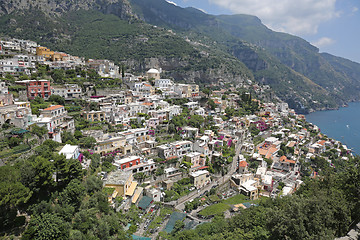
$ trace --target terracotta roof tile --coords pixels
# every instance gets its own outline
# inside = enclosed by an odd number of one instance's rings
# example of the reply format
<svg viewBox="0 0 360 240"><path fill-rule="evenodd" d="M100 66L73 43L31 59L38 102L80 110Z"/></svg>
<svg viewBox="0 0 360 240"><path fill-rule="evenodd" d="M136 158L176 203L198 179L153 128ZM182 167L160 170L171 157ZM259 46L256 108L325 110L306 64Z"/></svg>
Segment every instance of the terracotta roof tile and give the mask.
<svg viewBox="0 0 360 240"><path fill-rule="evenodd" d="M239 167L245 167L249 164L245 161L242 161L239 163Z"/></svg>
<svg viewBox="0 0 360 240"><path fill-rule="evenodd" d="M60 105L57 105L49 107L45 109L43 110L45 111L51 111L59 108L63 108L65 106Z"/></svg>

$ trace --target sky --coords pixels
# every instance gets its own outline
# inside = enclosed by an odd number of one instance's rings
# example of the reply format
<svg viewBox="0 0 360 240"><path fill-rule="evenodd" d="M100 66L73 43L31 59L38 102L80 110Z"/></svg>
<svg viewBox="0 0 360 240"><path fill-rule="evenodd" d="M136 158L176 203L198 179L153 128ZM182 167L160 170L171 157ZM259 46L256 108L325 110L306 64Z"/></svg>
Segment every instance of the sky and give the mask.
<svg viewBox="0 0 360 240"><path fill-rule="evenodd" d="M320 49L320 52L325 52L360 63L360 31L359 27L360 21L360 0L170 0L167 1L181 7L195 7L207 13L215 15L226 14L245 14L254 15L260 18L263 24L275 31L284 32L292 34L303 38Z"/></svg>

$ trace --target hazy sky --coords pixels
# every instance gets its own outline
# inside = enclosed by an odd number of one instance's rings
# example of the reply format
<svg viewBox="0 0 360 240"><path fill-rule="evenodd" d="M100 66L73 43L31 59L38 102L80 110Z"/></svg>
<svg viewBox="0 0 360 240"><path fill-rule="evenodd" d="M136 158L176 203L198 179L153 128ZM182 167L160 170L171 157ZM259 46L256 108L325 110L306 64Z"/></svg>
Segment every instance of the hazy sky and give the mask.
<svg viewBox="0 0 360 240"><path fill-rule="evenodd" d="M287 32L301 37L310 42L319 48L321 52L327 52L331 54L349 59L360 63L360 0L172 0L172 2L181 7L195 7L207 13L216 15L223 14L234 14L238 13L254 15L260 18L264 24L273 30Z"/></svg>

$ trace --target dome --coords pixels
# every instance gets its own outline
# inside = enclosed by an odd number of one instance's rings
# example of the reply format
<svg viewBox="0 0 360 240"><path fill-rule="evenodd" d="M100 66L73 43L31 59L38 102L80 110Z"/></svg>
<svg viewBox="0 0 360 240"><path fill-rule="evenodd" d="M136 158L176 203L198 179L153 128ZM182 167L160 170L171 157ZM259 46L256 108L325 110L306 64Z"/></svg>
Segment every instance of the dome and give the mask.
<svg viewBox="0 0 360 240"><path fill-rule="evenodd" d="M156 69L153 68L147 71L149 72L146 73L155 74L159 74L160 72Z"/></svg>

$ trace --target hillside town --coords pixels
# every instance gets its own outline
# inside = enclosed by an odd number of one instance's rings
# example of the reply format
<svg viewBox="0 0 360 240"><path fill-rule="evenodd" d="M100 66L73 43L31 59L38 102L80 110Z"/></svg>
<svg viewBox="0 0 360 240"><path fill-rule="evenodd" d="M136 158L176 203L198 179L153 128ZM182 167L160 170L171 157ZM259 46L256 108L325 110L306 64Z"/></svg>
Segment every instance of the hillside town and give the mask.
<svg viewBox="0 0 360 240"><path fill-rule="evenodd" d="M140 74L126 72L112 61L106 60L85 59L60 52L56 52L31 41L12 39L0 40L0 73L3 77L0 83L0 121L2 138L17 143L0 149L0 165L6 165L19 158L26 158L26 155L45 141L51 140L57 143L56 152L68 160L73 159L80 162L83 170L94 173L101 180L108 202L114 211L123 213L137 209L138 221L129 223L124 229L133 229L133 236L140 236L144 239L155 239L164 232L171 233L181 222L184 229L194 229L197 225L210 221L218 214L223 214L227 218L240 214L243 209L256 208L263 198L281 198L294 193L302 187L304 177L316 179L320 177L323 166L335 167L332 160L339 159L346 162L352 155L351 150L341 143L324 135L317 126L307 122L304 115L297 114L282 101L267 101L265 94L270 87L247 80L237 85L228 83L205 87L195 83L177 83L173 79L161 78L165 71L158 65ZM87 80L81 82L65 82L61 84L50 75L36 76L42 66L47 71L62 70L68 73L79 69L95 72L102 83L119 79L118 87L98 88L95 83ZM31 135L25 140L25 134L36 133L39 128L44 134L39 136ZM74 74L75 78L87 78L89 74ZM53 181L58 178L54 172Z"/></svg>

